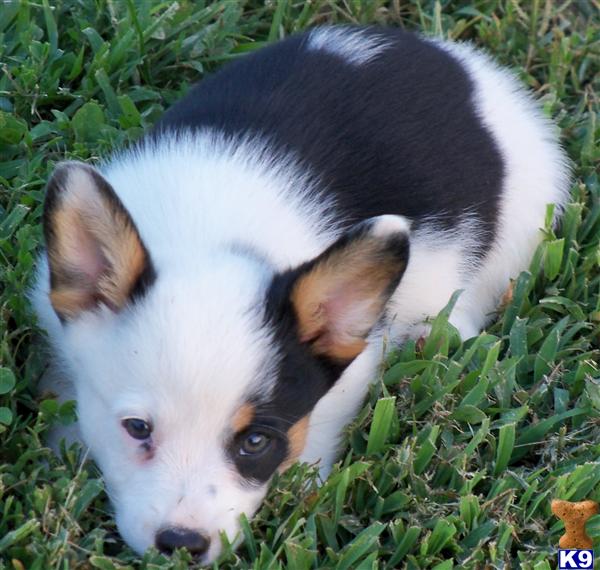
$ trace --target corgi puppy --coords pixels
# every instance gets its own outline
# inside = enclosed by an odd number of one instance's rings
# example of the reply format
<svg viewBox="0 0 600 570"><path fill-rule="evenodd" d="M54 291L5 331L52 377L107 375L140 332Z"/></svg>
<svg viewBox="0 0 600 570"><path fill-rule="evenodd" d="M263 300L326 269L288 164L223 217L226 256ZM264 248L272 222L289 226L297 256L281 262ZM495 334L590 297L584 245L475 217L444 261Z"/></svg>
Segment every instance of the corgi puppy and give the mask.
<svg viewBox="0 0 600 570"><path fill-rule="evenodd" d="M153 545L167 553L184 546L202 563L211 563L221 552L220 531L235 541L241 512L252 517L264 497L271 477L297 461L317 463L325 477L337 455L341 432L358 410L382 360L383 347L427 334L428 319L438 313L456 290L463 290L449 320L466 340L490 322L510 279L526 268L541 237L547 203L563 206L568 197L569 169L555 130L513 76L471 46L429 39L395 29L344 26L316 28L237 59L189 90L138 143L95 167L77 162L60 163L48 183L43 220L46 248L42 256L33 298L41 326L47 331L53 357L49 383L64 397L77 399L79 435L101 469L124 541L140 553Z"/></svg>

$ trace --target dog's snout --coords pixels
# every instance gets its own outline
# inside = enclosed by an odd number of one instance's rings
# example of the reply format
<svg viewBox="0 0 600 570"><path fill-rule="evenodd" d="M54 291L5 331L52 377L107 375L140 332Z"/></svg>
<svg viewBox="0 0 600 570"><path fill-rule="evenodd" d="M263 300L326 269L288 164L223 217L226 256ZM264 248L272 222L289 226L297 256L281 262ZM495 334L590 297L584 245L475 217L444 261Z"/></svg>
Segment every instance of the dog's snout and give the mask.
<svg viewBox="0 0 600 570"><path fill-rule="evenodd" d="M163 552L168 554L172 553L175 549L185 547L191 554L199 556L207 552L210 544L210 539L206 536L194 530L181 527L170 527L158 531L155 541L158 549Z"/></svg>

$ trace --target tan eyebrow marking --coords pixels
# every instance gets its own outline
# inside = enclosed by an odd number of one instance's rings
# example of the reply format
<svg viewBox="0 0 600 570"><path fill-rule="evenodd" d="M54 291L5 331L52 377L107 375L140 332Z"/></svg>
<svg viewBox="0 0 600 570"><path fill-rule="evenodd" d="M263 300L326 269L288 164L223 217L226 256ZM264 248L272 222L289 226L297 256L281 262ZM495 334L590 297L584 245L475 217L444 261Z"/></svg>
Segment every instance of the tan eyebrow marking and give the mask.
<svg viewBox="0 0 600 570"><path fill-rule="evenodd" d="M306 442L309 424L310 415L308 414L292 425L288 432L288 453L286 458L280 466L278 470L281 473L288 469L292 464L296 462L304 449Z"/></svg>
<svg viewBox="0 0 600 570"><path fill-rule="evenodd" d="M255 408L252 404L244 403L236 412L231 420L231 424L233 431L237 433L242 431L248 427L253 419L255 415Z"/></svg>

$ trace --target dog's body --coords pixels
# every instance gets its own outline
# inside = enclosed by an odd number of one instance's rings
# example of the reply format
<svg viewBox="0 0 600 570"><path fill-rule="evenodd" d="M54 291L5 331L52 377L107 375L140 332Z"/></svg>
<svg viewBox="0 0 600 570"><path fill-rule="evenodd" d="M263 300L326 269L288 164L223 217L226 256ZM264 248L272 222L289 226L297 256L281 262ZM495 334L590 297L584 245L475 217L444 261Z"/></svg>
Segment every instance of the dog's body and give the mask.
<svg viewBox="0 0 600 570"><path fill-rule="evenodd" d="M45 221L49 263L43 260L33 300L57 358L53 373L74 383L83 438L101 468L115 503L119 527L125 539L139 552L155 543L166 551L183 544L209 561L219 553L218 530L234 537L240 512L251 515L259 505L271 475L297 459L320 463L325 475L336 457L340 433L356 412L383 356L384 346L427 333L426 319L441 310L455 290L464 289L450 319L465 339L476 334L492 316L510 279L526 268L539 240L547 203L565 204L569 172L551 127L511 76L468 46L426 40L398 31L373 28L321 28L279 43L237 61L192 89L139 145L96 170L72 162L61 166L49 184Z"/></svg>

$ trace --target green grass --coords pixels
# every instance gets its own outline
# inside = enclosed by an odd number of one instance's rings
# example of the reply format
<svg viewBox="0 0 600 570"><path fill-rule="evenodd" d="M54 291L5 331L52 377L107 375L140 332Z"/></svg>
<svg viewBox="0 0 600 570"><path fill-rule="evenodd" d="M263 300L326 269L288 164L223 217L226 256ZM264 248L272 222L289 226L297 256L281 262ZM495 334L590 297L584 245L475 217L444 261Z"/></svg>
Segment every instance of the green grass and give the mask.
<svg viewBox="0 0 600 570"><path fill-rule="evenodd" d="M422 347L410 342L391 357L387 369L352 428L340 464L324 486L306 485L306 469L297 466L276 482L256 520L243 526L245 540L238 552L226 554L223 568L361 569L552 568L562 525L550 512L551 498L600 500L600 220L599 141L600 7L597 0L345 1L160 2L156 0L88 0L13 2L0 3L0 453L0 568L39 570L54 568L187 568L184 551L169 559L152 551L139 559L119 539L97 471L72 449L59 461L42 444L49 424L68 420L73 411L51 400L37 402L32 389L44 369L44 355L34 343L35 327L25 296L41 240L40 219L44 185L55 162L66 158L95 159L137 138L189 85L228 60L310 25L329 22L378 22L477 43L514 68L542 100L545 111L557 120L574 167L573 197L558 234L549 229L530 270L514 282L513 296L496 323L478 338L461 345L443 312L436 321L432 335ZM587 525L600 550L600 519L597 515Z"/></svg>

